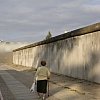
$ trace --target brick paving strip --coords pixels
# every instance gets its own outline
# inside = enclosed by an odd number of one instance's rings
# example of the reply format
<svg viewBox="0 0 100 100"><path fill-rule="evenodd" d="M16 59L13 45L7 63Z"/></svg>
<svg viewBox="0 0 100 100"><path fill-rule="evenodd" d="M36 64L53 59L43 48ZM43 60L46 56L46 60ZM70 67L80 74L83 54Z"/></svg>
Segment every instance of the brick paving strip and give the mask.
<svg viewBox="0 0 100 100"><path fill-rule="evenodd" d="M9 89L4 81L0 75L0 88L2 95L2 96L4 100L15 100L14 96L13 95ZM0 72L1 74L1 70Z"/></svg>
<svg viewBox="0 0 100 100"><path fill-rule="evenodd" d="M3 70L1 72L0 70L0 74L2 78L6 84L7 86L13 94L16 99L14 100L36 100L36 96L35 99L32 93L31 94L28 88L20 82L18 81L11 75L7 72L8 71Z"/></svg>
<svg viewBox="0 0 100 100"><path fill-rule="evenodd" d="M4 100L2 94L0 90L0 100Z"/></svg>

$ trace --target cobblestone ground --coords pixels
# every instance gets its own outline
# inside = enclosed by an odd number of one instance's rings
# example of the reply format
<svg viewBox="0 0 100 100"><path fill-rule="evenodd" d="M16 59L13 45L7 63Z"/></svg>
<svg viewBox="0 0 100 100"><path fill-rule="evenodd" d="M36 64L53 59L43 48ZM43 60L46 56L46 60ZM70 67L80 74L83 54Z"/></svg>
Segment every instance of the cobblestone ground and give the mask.
<svg viewBox="0 0 100 100"><path fill-rule="evenodd" d="M60 75L52 74L51 77L49 84L50 90L49 92L50 96L46 98L48 99L46 100L100 100L100 84L97 84L89 82L82 80L80 80L64 76ZM11 65L7 66L8 70L5 70L17 80L23 84L28 88L30 88L33 82L35 71L33 71L33 69L28 68L20 66L14 66ZM0 75L0 89L4 98L4 100L16 100L13 94L9 89L4 81ZM38 99L33 99L36 100Z"/></svg>

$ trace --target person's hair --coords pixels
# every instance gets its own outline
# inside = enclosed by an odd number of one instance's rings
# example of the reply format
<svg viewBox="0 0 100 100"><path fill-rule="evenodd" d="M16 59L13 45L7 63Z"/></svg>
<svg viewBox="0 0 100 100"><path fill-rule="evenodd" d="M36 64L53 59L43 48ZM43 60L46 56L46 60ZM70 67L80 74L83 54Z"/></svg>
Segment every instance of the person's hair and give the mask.
<svg viewBox="0 0 100 100"><path fill-rule="evenodd" d="M46 61L41 61L41 65L44 66L46 65Z"/></svg>

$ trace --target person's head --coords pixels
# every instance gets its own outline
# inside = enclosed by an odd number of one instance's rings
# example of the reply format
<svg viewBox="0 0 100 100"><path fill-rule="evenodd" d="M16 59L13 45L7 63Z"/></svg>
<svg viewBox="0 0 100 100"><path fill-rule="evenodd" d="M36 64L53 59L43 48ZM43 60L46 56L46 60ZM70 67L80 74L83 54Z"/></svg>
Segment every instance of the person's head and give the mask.
<svg viewBox="0 0 100 100"><path fill-rule="evenodd" d="M46 65L46 61L41 61L41 65L44 66Z"/></svg>

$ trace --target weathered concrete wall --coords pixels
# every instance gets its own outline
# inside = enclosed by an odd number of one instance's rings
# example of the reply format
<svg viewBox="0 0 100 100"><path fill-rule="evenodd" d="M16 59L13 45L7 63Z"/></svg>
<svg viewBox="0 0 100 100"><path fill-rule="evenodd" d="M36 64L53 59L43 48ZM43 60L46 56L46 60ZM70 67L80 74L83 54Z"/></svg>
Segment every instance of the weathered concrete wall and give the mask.
<svg viewBox="0 0 100 100"><path fill-rule="evenodd" d="M13 51L13 63L15 64L32 67L38 67L42 59L46 60L47 64L52 72L53 72L66 75L77 78L84 79L94 82L100 83L100 23L97 24L92 26L92 30L92 32L90 26L80 29L55 37L46 41L44 41L29 45L22 48L19 48ZM93 31L95 29L97 30ZM56 41L54 40L57 39ZM88 28L88 32L87 30ZM82 31L83 30L85 31Z"/></svg>

